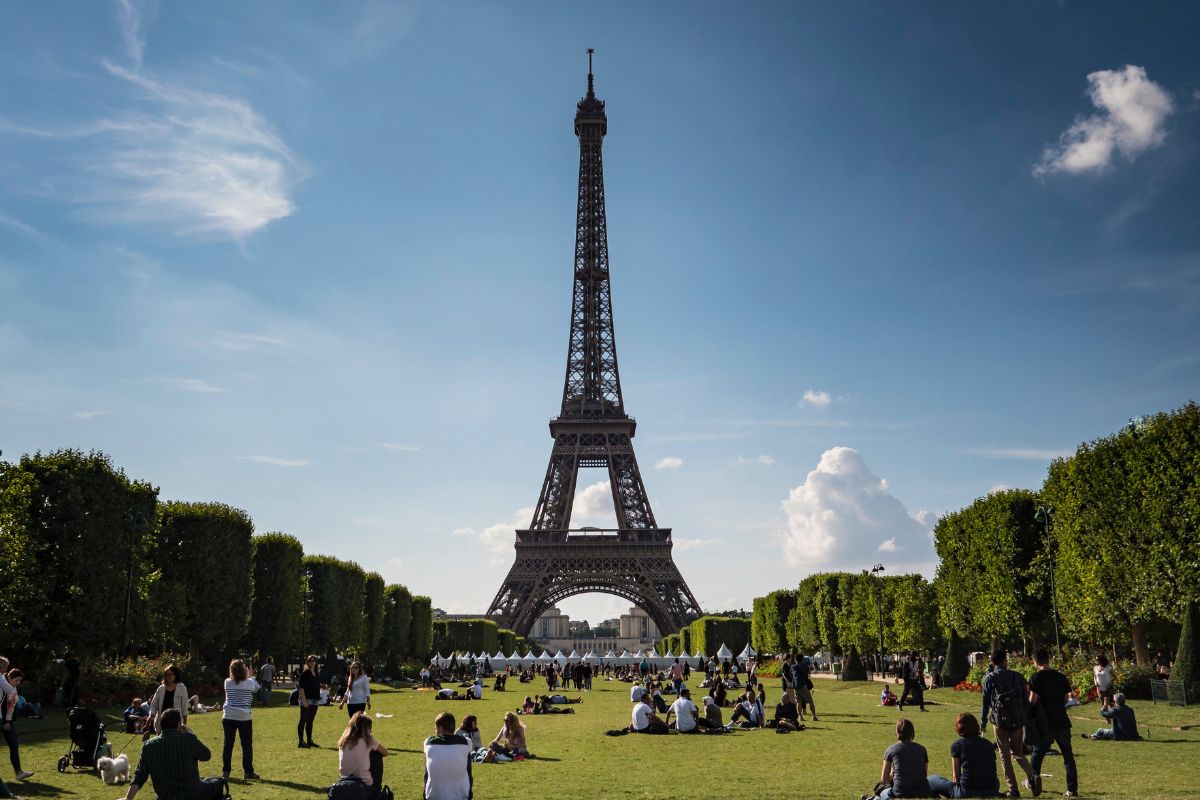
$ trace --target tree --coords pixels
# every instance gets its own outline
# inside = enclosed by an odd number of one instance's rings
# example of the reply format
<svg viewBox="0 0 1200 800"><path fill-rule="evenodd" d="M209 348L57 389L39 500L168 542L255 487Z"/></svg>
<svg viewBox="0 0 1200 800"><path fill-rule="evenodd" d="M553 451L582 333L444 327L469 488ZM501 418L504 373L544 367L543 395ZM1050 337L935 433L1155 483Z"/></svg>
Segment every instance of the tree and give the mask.
<svg viewBox="0 0 1200 800"><path fill-rule="evenodd" d="M941 674L941 679L944 686L952 687L965 680L969 673L969 665L966 644L953 628L950 628L947 634L947 648L945 660Z"/></svg>
<svg viewBox="0 0 1200 800"><path fill-rule="evenodd" d="M172 501L158 505L158 531L151 561L159 572L158 588L154 593L156 612L166 623L163 633L167 640L209 658L228 653L245 635L250 606L251 591L253 522L244 511L219 503L199 503Z"/></svg>
<svg viewBox="0 0 1200 800"><path fill-rule="evenodd" d="M1170 681L1180 681L1200 689L1200 610L1196 601L1190 601L1184 604L1182 629L1175 660L1170 676ZM1193 688L1189 694L1196 692Z"/></svg>
<svg viewBox="0 0 1200 800"><path fill-rule="evenodd" d="M0 570L0 637L15 662L34 664L43 662L52 653L70 652L81 657L115 653L139 637L138 632L153 633L148 621L146 599L157 576L147 562L152 542L158 490L147 483L130 479L102 453L65 450L23 456L16 465L0 461L0 562L7 566ZM101 599L115 597L117 602L105 605Z"/></svg>
<svg viewBox="0 0 1200 800"><path fill-rule="evenodd" d="M771 653L782 653L789 649L786 628L786 624L789 613L796 607L796 592L789 590L776 590L763 597L754 598L751 631L751 640L756 651Z"/></svg>
<svg viewBox="0 0 1200 800"><path fill-rule="evenodd" d="M410 638L410 631L413 608L413 597L404 585L390 585L385 588L385 608L383 646L385 650L395 653L398 658L404 658L416 655L412 650L412 642Z"/></svg>
<svg viewBox="0 0 1200 800"><path fill-rule="evenodd" d="M410 642L410 654L419 660L426 660L431 653L433 632L432 627L432 603L431 598L424 596L412 596L412 610L409 636Z"/></svg>
<svg viewBox="0 0 1200 800"><path fill-rule="evenodd" d="M247 646L265 656L287 659L297 654L300 644L300 625L303 614L302 570L303 548L298 539L287 534L275 532L256 536L251 539L253 570L253 594L246 637Z"/></svg>
<svg viewBox="0 0 1200 800"><path fill-rule="evenodd" d="M382 640L385 621L385 581L377 572L367 573L364 581L362 630L363 634L361 657L373 663L379 654L379 648Z"/></svg>
<svg viewBox="0 0 1200 800"><path fill-rule="evenodd" d="M890 608L890 618L886 619L885 641L900 650L929 650L938 638L936 593L928 582L920 575L888 576L885 582L888 597L887 604Z"/></svg>
<svg viewBox="0 0 1200 800"><path fill-rule="evenodd" d="M1039 557L1046 547L1043 528L1035 517L1039 502L1036 493L1024 490L1008 490L989 494L966 508L942 517L935 528L935 544L940 560L937 573L938 597L945 608L942 625L978 638L991 640L995 648L1004 637L1019 635L1037 637L1047 626L1045 611L1050 605L1048 587Z"/></svg>
<svg viewBox="0 0 1200 800"><path fill-rule="evenodd" d="M817 617L817 595L819 575L810 575L800 582L795 594L795 605L789 612L785 621L785 634L789 649L800 652L814 651L822 646L821 632Z"/></svg>
<svg viewBox="0 0 1200 800"><path fill-rule="evenodd" d="M360 643L362 635L363 601L365 574L359 565L327 556L304 556L303 568L307 575L307 592L305 614L308 630L306 639L309 649L314 652L330 649L346 651Z"/></svg>
<svg viewBox="0 0 1200 800"><path fill-rule="evenodd" d="M867 678L867 672L864 664L855 645L851 644L847 655L843 665L842 674L843 680L852 681L865 681Z"/></svg>

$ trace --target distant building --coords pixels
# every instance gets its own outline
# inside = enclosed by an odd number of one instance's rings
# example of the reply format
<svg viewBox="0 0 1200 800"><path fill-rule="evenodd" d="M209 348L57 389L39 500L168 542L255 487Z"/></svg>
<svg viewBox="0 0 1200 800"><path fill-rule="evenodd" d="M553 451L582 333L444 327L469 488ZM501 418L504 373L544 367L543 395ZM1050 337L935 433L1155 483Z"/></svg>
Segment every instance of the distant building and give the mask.
<svg viewBox="0 0 1200 800"><path fill-rule="evenodd" d="M592 635L582 636L573 635L573 626L569 617L555 607L550 609L535 621L529 636L551 653L560 649L567 654L576 649L581 656L590 650L602 656L610 650L618 654L625 650L635 651L653 647L660 637L660 633L654 623L645 612L636 607L632 607L618 619L607 620L596 627L616 632L615 636L597 636L595 627L590 630Z"/></svg>

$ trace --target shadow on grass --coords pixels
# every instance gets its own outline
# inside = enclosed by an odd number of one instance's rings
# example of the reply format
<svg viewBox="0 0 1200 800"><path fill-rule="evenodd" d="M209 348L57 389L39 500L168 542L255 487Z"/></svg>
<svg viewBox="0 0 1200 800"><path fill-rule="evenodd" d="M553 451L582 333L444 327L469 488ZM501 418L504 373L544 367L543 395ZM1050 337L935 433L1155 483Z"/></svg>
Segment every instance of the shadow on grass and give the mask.
<svg viewBox="0 0 1200 800"><path fill-rule="evenodd" d="M272 785L281 787L307 794L324 795L328 792L328 787L319 787L308 784L302 784L290 781L283 781L263 779L257 779L254 783ZM230 784L243 783L247 782L231 779Z"/></svg>
<svg viewBox="0 0 1200 800"><path fill-rule="evenodd" d="M19 797L56 797L77 794L71 790L33 781L9 783L9 789Z"/></svg>

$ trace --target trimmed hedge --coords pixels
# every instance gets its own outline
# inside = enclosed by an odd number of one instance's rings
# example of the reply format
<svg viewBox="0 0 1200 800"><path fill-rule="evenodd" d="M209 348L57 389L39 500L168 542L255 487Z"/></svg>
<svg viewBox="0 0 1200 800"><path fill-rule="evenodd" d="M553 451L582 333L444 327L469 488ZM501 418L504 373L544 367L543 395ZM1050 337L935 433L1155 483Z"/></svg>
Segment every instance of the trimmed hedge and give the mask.
<svg viewBox="0 0 1200 800"><path fill-rule="evenodd" d="M723 643L735 658L750 640L751 626L750 620L742 618L704 616L692 622L690 626L690 641L693 646L708 656L714 656Z"/></svg>
<svg viewBox="0 0 1200 800"><path fill-rule="evenodd" d="M498 648L498 625L494 620L479 618L471 619L434 620L432 624L433 634L433 650L438 653L447 654L453 651L461 652L494 654Z"/></svg>
<svg viewBox="0 0 1200 800"><path fill-rule="evenodd" d="M789 590L776 590L763 597L756 597L753 601L753 613L751 627L751 641L756 651L776 654L788 651L790 646L787 635L786 628L788 617L797 604L797 592Z"/></svg>
<svg viewBox="0 0 1200 800"><path fill-rule="evenodd" d="M253 566L253 596L245 640L249 650L281 660L294 655L299 648L301 611L303 600L302 573L303 547L294 536L282 533L268 533L251 538Z"/></svg>
<svg viewBox="0 0 1200 800"><path fill-rule="evenodd" d="M312 652L321 652L332 648L342 653L358 645L362 638L365 573L357 564L326 556L305 556L302 563L307 576L306 611L305 615L308 631L306 639L308 649Z"/></svg>
<svg viewBox="0 0 1200 800"><path fill-rule="evenodd" d="M385 621L385 582L382 576L374 572L366 574L364 585L363 602L362 641L361 656L371 662L377 657L382 640Z"/></svg>
<svg viewBox="0 0 1200 800"><path fill-rule="evenodd" d="M511 655L517 648L519 637L515 632L509 629L500 628L497 632L497 636L499 649L503 651L505 655Z"/></svg>
<svg viewBox="0 0 1200 800"><path fill-rule="evenodd" d="M409 590L404 585L390 585L385 588L384 597L384 626L380 649L401 659L414 656L410 634L413 610L413 598Z"/></svg>
<svg viewBox="0 0 1200 800"><path fill-rule="evenodd" d="M426 660L432 654L433 634L432 625L433 619L431 598L424 596L413 596L409 632L409 656L421 660Z"/></svg>

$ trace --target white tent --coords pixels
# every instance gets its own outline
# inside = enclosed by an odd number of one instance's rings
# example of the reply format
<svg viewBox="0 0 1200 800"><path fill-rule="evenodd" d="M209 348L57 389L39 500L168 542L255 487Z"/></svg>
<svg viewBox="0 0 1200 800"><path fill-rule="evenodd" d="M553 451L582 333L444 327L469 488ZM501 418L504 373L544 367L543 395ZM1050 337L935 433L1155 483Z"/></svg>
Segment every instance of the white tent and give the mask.
<svg viewBox="0 0 1200 800"><path fill-rule="evenodd" d="M529 666L533 664L537 661L536 657L533 655L532 650L528 650L525 655L521 657L520 662L525 666Z"/></svg>
<svg viewBox="0 0 1200 800"><path fill-rule="evenodd" d="M669 649L663 656L655 656L656 666L663 667L667 667L672 666L676 657Z"/></svg>
<svg viewBox="0 0 1200 800"><path fill-rule="evenodd" d="M567 657L560 648L553 657L553 661L561 667L565 665L567 661Z"/></svg>
<svg viewBox="0 0 1200 800"><path fill-rule="evenodd" d="M594 651L590 650L582 657L584 662L591 663L599 662L599 658Z"/></svg>
<svg viewBox="0 0 1200 800"><path fill-rule="evenodd" d="M504 654L502 650L498 650L497 653L490 658L491 666L495 669L503 669L508 659Z"/></svg>
<svg viewBox="0 0 1200 800"><path fill-rule="evenodd" d="M616 662L620 665L629 665L635 663L636 659L626 648L618 658L617 656Z"/></svg>
<svg viewBox="0 0 1200 800"><path fill-rule="evenodd" d="M603 657L603 662L610 664L614 664L618 663L618 657L613 650L609 649Z"/></svg>
<svg viewBox="0 0 1200 800"><path fill-rule="evenodd" d="M717 658L722 662L727 659L730 659L734 656L723 642L716 654Z"/></svg>
<svg viewBox="0 0 1200 800"><path fill-rule="evenodd" d="M543 650L540 656L538 656L536 660L540 663L545 664L552 662L553 658L549 655L547 651Z"/></svg>
<svg viewBox="0 0 1200 800"><path fill-rule="evenodd" d="M753 648L752 648L748 642L737 658L741 662L745 663L748 659L757 655Z"/></svg>
<svg viewBox="0 0 1200 800"><path fill-rule="evenodd" d="M434 656L433 661L435 665L441 667L446 666L449 662L449 658L443 656L439 653Z"/></svg>
<svg viewBox="0 0 1200 800"><path fill-rule="evenodd" d="M571 662L576 662L582 660L582 657L578 654L577 650L573 649L571 653L566 659Z"/></svg>
<svg viewBox="0 0 1200 800"><path fill-rule="evenodd" d="M521 656L519 654L515 649L512 654L506 660L514 666L519 666L522 662Z"/></svg>

